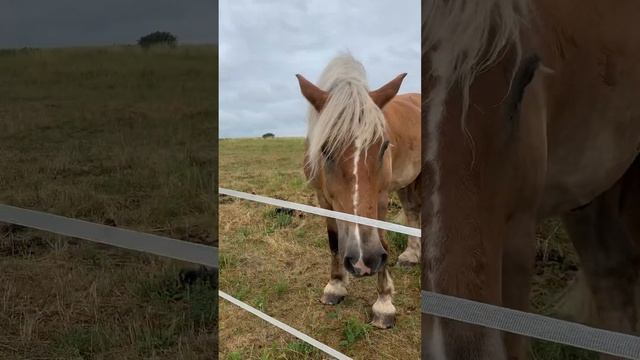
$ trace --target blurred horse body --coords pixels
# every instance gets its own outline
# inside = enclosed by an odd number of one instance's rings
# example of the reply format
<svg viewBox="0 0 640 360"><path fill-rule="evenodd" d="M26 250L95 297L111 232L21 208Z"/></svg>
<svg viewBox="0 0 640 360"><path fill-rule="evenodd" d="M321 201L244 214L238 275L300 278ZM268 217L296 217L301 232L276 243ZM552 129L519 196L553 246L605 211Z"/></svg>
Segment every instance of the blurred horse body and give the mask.
<svg viewBox="0 0 640 360"><path fill-rule="evenodd" d="M637 21L640 5L637 1L553 0L424 0L423 5L423 91L428 96L423 121L423 260L422 289L523 310L527 310L536 248L535 229L540 219L561 215L578 253L601 327L638 335L640 323L640 106L640 28ZM463 359L525 359L527 351L524 338L423 315L423 358L442 360Z"/></svg>

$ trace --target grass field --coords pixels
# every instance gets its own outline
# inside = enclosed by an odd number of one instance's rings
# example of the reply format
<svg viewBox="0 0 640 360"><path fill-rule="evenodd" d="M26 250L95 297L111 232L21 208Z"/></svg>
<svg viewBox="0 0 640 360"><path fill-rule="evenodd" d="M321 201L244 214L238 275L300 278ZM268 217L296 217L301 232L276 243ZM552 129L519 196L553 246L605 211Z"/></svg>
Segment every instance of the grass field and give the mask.
<svg viewBox="0 0 640 360"><path fill-rule="evenodd" d="M387 331L369 327L371 307L376 298L375 278L357 279L350 284L348 296L343 303L333 307L320 304L319 299L329 276L329 252L323 219L314 215L296 214L292 216L276 213L272 207L222 196L220 200L220 288L251 305L356 359L418 359L420 346L419 269L391 269L397 293L393 301L398 311L396 327ZM229 139L219 141L220 186L307 204L317 205L314 195L305 182L302 171L303 139ZM220 305L220 358L225 360L246 359L322 359L324 354L224 301ZM549 221L539 228L538 239L539 246L532 298L534 311L545 314L554 314L554 307L560 295L575 275L578 266L576 257L558 221ZM550 343L534 342L531 355L532 359L595 359L593 354ZM391 259L393 263L406 242L406 237L398 234L387 234L392 245ZM392 199L390 218L397 219L398 203Z"/></svg>
<svg viewBox="0 0 640 360"><path fill-rule="evenodd" d="M217 246L215 186L217 147L217 49L203 46L142 50L132 47L0 51L0 203L8 204ZM179 272L188 264L0 223L0 359L212 359L217 348L217 296L215 288L203 281L189 286L178 282Z"/></svg>

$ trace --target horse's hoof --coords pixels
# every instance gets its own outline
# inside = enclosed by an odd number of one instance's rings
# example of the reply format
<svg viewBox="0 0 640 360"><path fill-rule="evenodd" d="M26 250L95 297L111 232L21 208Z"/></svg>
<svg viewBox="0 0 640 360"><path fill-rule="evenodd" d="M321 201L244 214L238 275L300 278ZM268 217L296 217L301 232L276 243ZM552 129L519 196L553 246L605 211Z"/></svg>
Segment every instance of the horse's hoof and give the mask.
<svg viewBox="0 0 640 360"><path fill-rule="evenodd" d="M396 264L396 266L401 267L411 267L417 265L419 262L419 257L411 253L403 252L398 258Z"/></svg>
<svg viewBox="0 0 640 360"><path fill-rule="evenodd" d="M340 281L331 280L325 287L323 291L323 294L320 300L322 304L331 305L335 305L341 302L347 294L347 291L343 283Z"/></svg>
<svg viewBox="0 0 640 360"><path fill-rule="evenodd" d="M407 268L412 267L418 265L418 262L415 262L407 260L398 259L398 260L396 263L396 267L400 267Z"/></svg>
<svg viewBox="0 0 640 360"><path fill-rule="evenodd" d="M372 309L373 317L371 324L376 327L382 329L387 329L393 327L395 323L395 319L396 309L392 303L389 295L380 297L374 304Z"/></svg>
<svg viewBox="0 0 640 360"><path fill-rule="evenodd" d="M374 313L372 322L371 323L372 326L382 329L387 329L392 328L395 324L395 314L376 314Z"/></svg>
<svg viewBox="0 0 640 360"><path fill-rule="evenodd" d="M323 294L320 300L322 304L329 305L336 305L340 303L344 298L346 296L336 294L332 294L330 293L328 294Z"/></svg>

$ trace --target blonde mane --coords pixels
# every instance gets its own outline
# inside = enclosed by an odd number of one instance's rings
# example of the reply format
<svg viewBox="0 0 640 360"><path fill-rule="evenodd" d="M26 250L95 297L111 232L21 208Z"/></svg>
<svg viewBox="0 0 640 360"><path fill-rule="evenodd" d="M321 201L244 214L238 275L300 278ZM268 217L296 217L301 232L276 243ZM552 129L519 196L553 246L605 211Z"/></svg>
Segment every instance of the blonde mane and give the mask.
<svg viewBox="0 0 640 360"><path fill-rule="evenodd" d="M383 113L370 97L365 70L362 64L356 60L349 54L342 54L333 59L324 70L317 85L321 89L329 92L329 98L320 114L311 105L308 115L307 150L308 167L313 178L319 169L323 155L333 157L340 156L351 143L355 144L357 151L365 149L384 136L385 122Z"/></svg>
<svg viewBox="0 0 640 360"><path fill-rule="evenodd" d="M519 62L521 52L520 39L520 29L527 19L530 11L529 0L486 0L478 1L456 0L424 0L423 5L422 43L423 56L427 55L431 65L431 78L437 81L427 101L436 102L436 108L440 109L450 87L457 82L463 90L463 112L468 108L468 90L475 76L486 70L498 60L507 46L514 44ZM432 114L438 117L442 114Z"/></svg>

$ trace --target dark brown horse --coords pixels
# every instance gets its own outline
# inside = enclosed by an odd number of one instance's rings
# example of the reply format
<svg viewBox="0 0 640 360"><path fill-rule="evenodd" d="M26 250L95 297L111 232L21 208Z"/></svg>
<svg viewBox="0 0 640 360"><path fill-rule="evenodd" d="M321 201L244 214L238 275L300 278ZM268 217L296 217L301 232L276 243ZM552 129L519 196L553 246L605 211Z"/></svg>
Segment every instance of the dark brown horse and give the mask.
<svg viewBox="0 0 640 360"><path fill-rule="evenodd" d="M535 252L535 230L539 220L553 216L562 216L578 253L601 327L638 335L640 315L640 107L640 1L552 0L423 0L423 90L428 96L423 121L423 259L425 264L422 281L423 289L522 310L528 307ZM424 359L526 359L526 339L425 315L422 321Z"/></svg>
<svg viewBox="0 0 640 360"><path fill-rule="evenodd" d="M319 204L324 208L375 219L386 220L389 192L398 192L409 226L418 227L420 220L420 197L418 193L420 162L420 94L396 95L406 74L401 75L375 91L369 91L363 66L348 54L334 58L325 69L317 86L298 75L301 92L311 104L305 156L305 173L316 192ZM373 307L373 325L382 328L392 327L396 310L392 302L394 287L387 267L388 249L383 230L327 218L327 229L332 256L330 281L324 289L321 301L326 304L338 304L347 294L346 286L349 274L357 276L378 274L378 298ZM399 262L416 264L419 260L421 239L411 237L407 248L399 258Z"/></svg>

